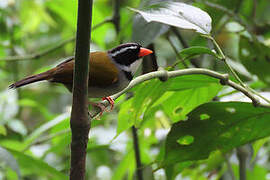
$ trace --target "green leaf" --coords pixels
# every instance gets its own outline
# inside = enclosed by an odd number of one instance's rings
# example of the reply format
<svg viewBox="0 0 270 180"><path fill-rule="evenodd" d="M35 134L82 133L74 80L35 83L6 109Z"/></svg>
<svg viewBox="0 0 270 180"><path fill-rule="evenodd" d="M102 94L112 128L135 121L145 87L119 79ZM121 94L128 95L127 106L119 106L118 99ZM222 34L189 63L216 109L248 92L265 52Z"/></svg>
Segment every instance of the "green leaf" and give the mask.
<svg viewBox="0 0 270 180"><path fill-rule="evenodd" d="M5 149L1 147L0 148L0 160L1 164L4 163L14 171L16 172L18 179L22 178L21 177L21 174L19 166L16 160L12 154L8 151Z"/></svg>
<svg viewBox="0 0 270 180"><path fill-rule="evenodd" d="M213 56L219 59L222 58L219 55L212 50L208 48L201 46L192 46L194 47L186 48L180 51L180 53L179 53L182 58L187 59L185 58L190 58L194 56L204 54L208 54Z"/></svg>
<svg viewBox="0 0 270 180"><path fill-rule="evenodd" d="M135 91L135 93L132 99L130 99L122 104L121 107L118 118L119 117L117 130L117 134L119 134L133 125L139 126L140 122L143 120L145 111L152 106L152 104L156 102L165 92L167 86L171 83L168 81L163 83L156 79L155 79L148 81L141 84L132 89L134 93Z"/></svg>
<svg viewBox="0 0 270 180"><path fill-rule="evenodd" d="M193 143L194 139L194 137L189 135L185 135L185 136L179 138L177 141L180 145L189 145Z"/></svg>
<svg viewBox="0 0 270 180"><path fill-rule="evenodd" d="M158 22L169 25L178 27L184 29L193 30L199 33L206 34L210 34L211 28L211 17L205 12L198 8L184 3L172 2L163 2L161 3L152 5L145 10L130 9L136 12L141 14L144 19L148 22L152 22L153 21Z"/></svg>
<svg viewBox="0 0 270 180"><path fill-rule="evenodd" d="M189 75L187 76L182 76L172 79L171 78L171 82L167 88L168 91L177 91L175 92L166 92L153 106L159 105L160 104L165 112L170 118L173 122L177 122L177 121L186 119L186 115L196 107L204 103L211 101L218 93L222 87L217 79L210 77L202 75Z"/></svg>
<svg viewBox="0 0 270 180"><path fill-rule="evenodd" d="M0 146L1 146L7 149L7 148L10 149L18 151L22 151L24 147L22 142L20 141L18 141L10 139L4 138L6 139L2 139L0 142Z"/></svg>
<svg viewBox="0 0 270 180"><path fill-rule="evenodd" d="M141 84L134 88L133 87L133 92L136 92L135 93L129 104L125 104L129 106L123 108L127 110L120 111L120 117L122 120L122 116L124 118L122 122L125 121L129 121L128 126L125 127L129 127L128 128L135 124L137 126L139 126L140 122L142 121L144 116L144 112L158 99L159 99L166 90L166 86L169 84L167 82L163 83L158 80L155 79L148 81ZM121 130L127 130L125 129L127 128L123 129Z"/></svg>
<svg viewBox="0 0 270 180"><path fill-rule="evenodd" d="M172 127L166 139L165 156L162 163L163 166L191 160L198 160L207 158L212 151L220 150L226 152L236 147L270 135L270 127L265 125L270 123L270 108L259 107L255 108L252 104L239 102L210 102L212 103L207 103L200 106L188 114L188 120L175 123ZM194 138L193 142L187 145L182 145L178 143L178 139L188 135ZM201 114L206 114L210 117L207 119L201 119Z"/></svg>
<svg viewBox="0 0 270 180"><path fill-rule="evenodd" d="M111 43L114 42L114 43L118 43L116 39L116 32L114 31L113 24L109 23L106 23L98 28L98 30L93 31L92 34L92 41L96 43L95 44L99 45L99 49L101 47L106 48L111 47ZM92 18L94 19L92 27L108 18L113 14L112 10L112 6L107 6L107 1L95 1L94 6L93 16ZM121 17L121 23L123 23L122 20L123 15L121 11L120 13ZM130 15L129 17L128 15L129 20L131 19ZM91 45L91 50L93 47L93 45Z"/></svg>
<svg viewBox="0 0 270 180"><path fill-rule="evenodd" d="M40 102L37 102L34 100L26 98L22 98L24 99L20 99L18 104L21 106L29 107L34 108L35 108L47 119L51 119L52 117L51 113L49 112L47 108L43 106Z"/></svg>
<svg viewBox="0 0 270 180"><path fill-rule="evenodd" d="M264 144L269 141L269 137L265 137L267 138L260 139L255 142L252 144L253 150L254 151L252 157L252 161L254 161L258 153L258 152L261 148L261 146L262 148Z"/></svg>
<svg viewBox="0 0 270 180"><path fill-rule="evenodd" d="M48 9L49 9L53 12L58 15L65 20L66 24L68 24L71 28L75 29L76 26L77 8L75 8L79 5L77 5L77 1L69 1L64 3L60 0L55 0L53 1L46 1L46 5Z"/></svg>
<svg viewBox="0 0 270 180"><path fill-rule="evenodd" d="M39 104L35 101L31 99L26 99L25 97L24 99L20 99L18 103L20 106L31 107L37 107L38 105Z"/></svg>
<svg viewBox="0 0 270 180"><path fill-rule="evenodd" d="M133 113L133 117L135 126L139 126L140 123L143 119L145 111L149 108L166 92L167 88L171 82L171 81L164 82L164 83L159 80L155 79L153 80L151 80L142 84L133 91L136 92L136 93L133 99L132 109L133 108L134 109Z"/></svg>
<svg viewBox="0 0 270 180"><path fill-rule="evenodd" d="M167 91L178 91L192 89L207 87L208 87L212 85L216 85L220 87L220 88L222 87L220 84L218 79L204 75L184 75L186 76L181 76L173 78L167 81L171 82L170 83L167 89L169 90Z"/></svg>
<svg viewBox="0 0 270 180"><path fill-rule="evenodd" d="M15 119L11 119L13 120L10 120L7 124L8 127L15 132L16 132L22 135L26 135L27 133L27 129L21 120Z"/></svg>
<svg viewBox="0 0 270 180"><path fill-rule="evenodd" d="M46 22L46 24L53 26L57 25L56 24L52 17L50 17L45 8L41 4L34 1L23 1L21 4L21 8L20 15L22 23L23 31L32 33L36 31L37 31L38 28L40 24ZM28 20L31 19L31 21Z"/></svg>
<svg viewBox="0 0 270 180"><path fill-rule="evenodd" d="M43 133L47 131L55 126L68 118L70 114L69 113L66 113L62 114L58 116L54 119L42 125L38 128L33 131L27 138L24 143L26 147L28 146L37 138Z"/></svg>
<svg viewBox="0 0 270 180"><path fill-rule="evenodd" d="M51 179L62 180L68 179L68 177L64 174L60 172L51 166L39 159L34 158L21 152L13 150L10 150L10 151L17 160L24 174L34 174L39 177L41 177L41 175L43 175L47 177L49 176Z"/></svg>
<svg viewBox="0 0 270 180"><path fill-rule="evenodd" d="M124 178L128 171L129 172L134 172L135 168L135 162L134 155L134 151L132 150L133 151L129 151L122 159L122 160L116 169L113 175L112 180L115 180L124 179Z"/></svg>
<svg viewBox="0 0 270 180"><path fill-rule="evenodd" d="M216 96L219 91L222 87L217 79L203 75L189 75L185 76L181 76L174 78L170 79L166 82L162 82L156 79L145 82L141 84L133 89L134 94L133 98L129 100L122 105L120 110L119 117L117 132L119 134L133 125L139 126L142 121L147 119L149 117L153 117L148 113L156 113L150 110L153 106L153 108L161 105L162 108L171 119L175 122L185 118L186 114L199 105L209 101Z"/></svg>
<svg viewBox="0 0 270 180"><path fill-rule="evenodd" d="M0 126L0 134L6 136L7 134L7 132L5 126L1 125Z"/></svg>
<svg viewBox="0 0 270 180"><path fill-rule="evenodd" d="M118 114L118 120L117 131L117 135L118 135L124 131L130 128L134 123L134 121L131 121L133 117L132 116L132 111L134 111L135 110L131 108L132 106L132 99L129 99L129 100L121 104L119 113Z"/></svg>
<svg viewBox="0 0 270 180"><path fill-rule="evenodd" d="M240 46L239 51L239 57L244 66L248 69L247 70L256 75L263 81L269 84L270 84L270 73L269 69L270 63L270 48L258 42L253 42L251 41L247 38L241 35L239 45Z"/></svg>

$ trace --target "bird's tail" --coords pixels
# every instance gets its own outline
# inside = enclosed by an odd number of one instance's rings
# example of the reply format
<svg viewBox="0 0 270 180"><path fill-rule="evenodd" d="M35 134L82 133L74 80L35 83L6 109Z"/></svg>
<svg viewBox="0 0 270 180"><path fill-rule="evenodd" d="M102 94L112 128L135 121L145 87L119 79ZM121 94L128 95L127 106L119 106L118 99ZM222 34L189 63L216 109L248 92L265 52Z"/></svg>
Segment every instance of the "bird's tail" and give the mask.
<svg viewBox="0 0 270 180"><path fill-rule="evenodd" d="M32 83L45 80L50 80L53 76L54 69L50 69L52 70L49 70L45 72L38 74L30 76L27 77L14 83L9 86L9 89L15 89Z"/></svg>

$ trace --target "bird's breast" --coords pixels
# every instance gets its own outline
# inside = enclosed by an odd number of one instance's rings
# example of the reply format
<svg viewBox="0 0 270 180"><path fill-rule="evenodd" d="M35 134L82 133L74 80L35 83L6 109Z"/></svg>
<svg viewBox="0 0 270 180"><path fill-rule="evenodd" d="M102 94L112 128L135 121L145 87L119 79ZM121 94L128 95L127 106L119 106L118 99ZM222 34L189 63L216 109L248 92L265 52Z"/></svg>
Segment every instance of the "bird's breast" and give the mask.
<svg viewBox="0 0 270 180"><path fill-rule="evenodd" d="M110 96L119 92L126 88L129 85L130 81L124 76L123 72L120 72L118 77L118 81L110 85L106 86L97 86L99 85L93 86L89 85L88 88L88 97L91 98L100 98Z"/></svg>

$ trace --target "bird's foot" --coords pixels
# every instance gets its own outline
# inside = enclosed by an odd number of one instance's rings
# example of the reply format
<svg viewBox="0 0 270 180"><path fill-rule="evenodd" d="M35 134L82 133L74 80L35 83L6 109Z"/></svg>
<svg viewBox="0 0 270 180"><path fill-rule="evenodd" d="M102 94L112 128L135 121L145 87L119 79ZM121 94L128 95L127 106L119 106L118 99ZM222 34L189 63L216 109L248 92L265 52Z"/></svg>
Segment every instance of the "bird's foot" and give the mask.
<svg viewBox="0 0 270 180"><path fill-rule="evenodd" d="M110 111L112 111L114 107L114 100L109 96L107 97L102 98L102 100L107 100L110 104Z"/></svg>
<svg viewBox="0 0 270 180"><path fill-rule="evenodd" d="M89 102L89 104L93 106L95 108L99 108L100 110L100 112L98 116L97 115L97 119L101 119L100 118L103 114L104 111L106 111L106 106L105 105L101 103Z"/></svg>
<svg viewBox="0 0 270 180"><path fill-rule="evenodd" d="M100 103L90 102L90 100L88 104L93 106L94 107L99 108L100 110L100 114L99 112L98 118L102 116L104 111L109 112L113 110L114 106L114 100L110 97L105 97L101 99L103 100L107 100L110 104L110 110L106 110L106 107L103 103L99 102Z"/></svg>

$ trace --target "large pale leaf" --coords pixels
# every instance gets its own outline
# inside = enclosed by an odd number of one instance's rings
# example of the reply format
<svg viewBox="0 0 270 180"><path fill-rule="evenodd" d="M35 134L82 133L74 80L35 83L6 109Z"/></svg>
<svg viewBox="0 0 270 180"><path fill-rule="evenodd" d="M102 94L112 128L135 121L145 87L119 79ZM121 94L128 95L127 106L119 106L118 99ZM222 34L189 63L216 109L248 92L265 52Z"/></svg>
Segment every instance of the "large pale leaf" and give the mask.
<svg viewBox="0 0 270 180"><path fill-rule="evenodd" d="M145 47L146 46L147 46L151 43L158 37L168 31L169 27L166 25L155 22L152 22L148 23L140 16L135 16L134 19L133 26L132 41L136 42L140 44Z"/></svg>
<svg viewBox="0 0 270 180"><path fill-rule="evenodd" d="M153 22L151 21L158 22L177 27L184 29L193 30L199 33L206 34L210 34L211 30L211 17L205 12L198 8L184 3L174 2L162 2L164 3L159 3L151 6L145 10L143 10L131 9L136 12L140 13L147 22Z"/></svg>
<svg viewBox="0 0 270 180"><path fill-rule="evenodd" d="M252 104L239 102L211 102L200 106L188 114L188 121L181 121L173 125L170 132L167 137L166 144L165 156L163 161L163 165L167 165L185 161L203 159L207 158L212 151L220 150L224 152L228 151L236 147L270 135L270 128L268 125L270 122L270 109L268 108L259 107L255 108Z"/></svg>
<svg viewBox="0 0 270 180"><path fill-rule="evenodd" d="M146 47L148 45L153 42L156 38L168 31L169 27L168 25L163 24L155 22L152 22L148 23L142 16L138 15L136 15L133 20L132 35L132 41L140 43L141 45ZM146 1L141 1L140 7L147 7L155 3L157 3L157 0L144 0ZM162 0L165 1L172 1L170 0Z"/></svg>

